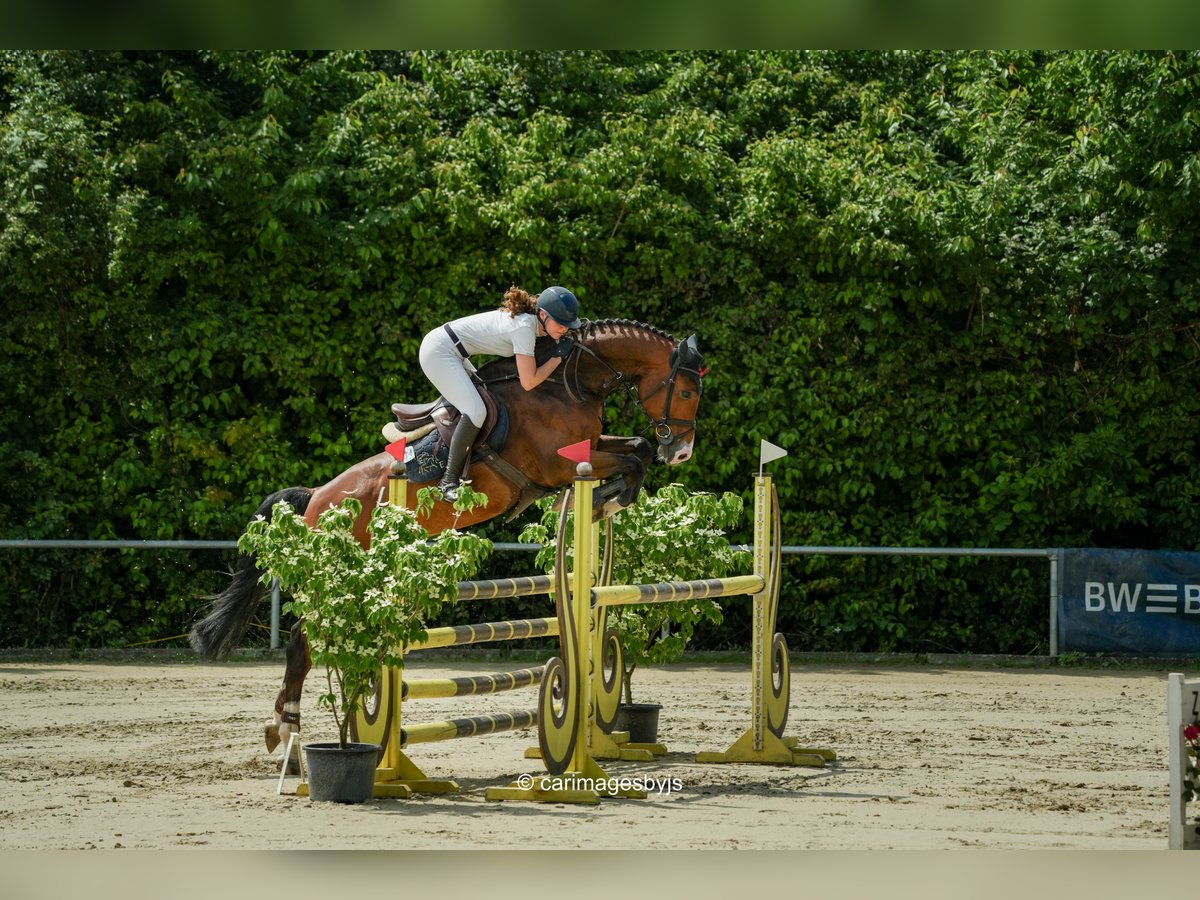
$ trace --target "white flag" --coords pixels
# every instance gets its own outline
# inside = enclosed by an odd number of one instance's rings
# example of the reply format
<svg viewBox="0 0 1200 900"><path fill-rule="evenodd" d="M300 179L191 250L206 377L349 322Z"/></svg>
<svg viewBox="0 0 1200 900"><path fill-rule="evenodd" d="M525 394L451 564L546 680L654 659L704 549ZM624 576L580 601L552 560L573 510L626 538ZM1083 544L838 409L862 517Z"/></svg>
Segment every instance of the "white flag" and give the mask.
<svg viewBox="0 0 1200 900"><path fill-rule="evenodd" d="M774 460L787 456L788 452L784 449L765 440L761 440L760 453L760 472L763 465Z"/></svg>

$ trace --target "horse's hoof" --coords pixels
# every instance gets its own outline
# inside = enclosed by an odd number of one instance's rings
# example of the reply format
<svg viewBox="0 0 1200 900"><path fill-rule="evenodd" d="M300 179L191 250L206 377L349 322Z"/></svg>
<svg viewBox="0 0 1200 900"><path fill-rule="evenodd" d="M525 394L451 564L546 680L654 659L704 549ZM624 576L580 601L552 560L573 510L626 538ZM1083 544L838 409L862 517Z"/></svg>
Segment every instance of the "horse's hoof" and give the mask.
<svg viewBox="0 0 1200 900"><path fill-rule="evenodd" d="M593 510L593 521L598 522L611 518L623 509L627 506L622 504L617 500L610 500Z"/></svg>
<svg viewBox="0 0 1200 900"><path fill-rule="evenodd" d="M264 734L267 751L270 754L281 742L279 735L279 724L274 722L268 722L264 727Z"/></svg>

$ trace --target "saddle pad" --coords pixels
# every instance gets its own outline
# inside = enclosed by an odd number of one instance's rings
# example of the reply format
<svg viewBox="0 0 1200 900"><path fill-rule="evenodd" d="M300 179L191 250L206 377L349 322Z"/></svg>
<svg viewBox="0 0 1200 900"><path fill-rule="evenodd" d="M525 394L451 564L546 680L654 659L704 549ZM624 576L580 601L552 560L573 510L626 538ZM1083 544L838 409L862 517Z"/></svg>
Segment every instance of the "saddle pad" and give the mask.
<svg viewBox="0 0 1200 900"><path fill-rule="evenodd" d="M411 459L406 451L405 469L406 477L411 484L424 485L441 478L445 471L448 455L448 446L441 441L438 431L433 430L408 447L412 454ZM498 451L504 446L509 428L509 419L506 407L500 406L496 425L486 437L487 444L494 450ZM479 462L482 458L477 446L472 455L472 463Z"/></svg>

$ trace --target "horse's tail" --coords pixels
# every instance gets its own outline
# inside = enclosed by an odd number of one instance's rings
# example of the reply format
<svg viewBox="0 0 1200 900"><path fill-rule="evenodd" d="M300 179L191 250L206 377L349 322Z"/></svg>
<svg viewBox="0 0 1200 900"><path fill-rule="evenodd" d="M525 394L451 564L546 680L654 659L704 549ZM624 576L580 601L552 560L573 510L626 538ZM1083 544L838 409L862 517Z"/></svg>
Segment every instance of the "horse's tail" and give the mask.
<svg viewBox="0 0 1200 900"><path fill-rule="evenodd" d="M192 627L188 636L193 649L203 657L216 660L225 660L246 632L260 600L264 597L269 588L260 581L261 573L253 555L239 554L229 585L220 593L204 598L213 601L208 615ZM281 501L287 501L297 514L304 514L314 492L311 488L291 487L274 493L265 499L254 515L270 518L274 505Z"/></svg>

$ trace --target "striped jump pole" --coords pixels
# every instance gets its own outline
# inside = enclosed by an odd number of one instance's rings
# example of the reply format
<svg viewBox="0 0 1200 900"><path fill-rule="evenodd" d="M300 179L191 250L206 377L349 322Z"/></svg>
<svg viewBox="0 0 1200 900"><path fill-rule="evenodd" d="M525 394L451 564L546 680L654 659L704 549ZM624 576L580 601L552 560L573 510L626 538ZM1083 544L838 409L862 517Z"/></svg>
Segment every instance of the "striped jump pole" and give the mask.
<svg viewBox="0 0 1200 900"><path fill-rule="evenodd" d="M485 581L471 581L458 583L457 601L469 601L512 598L517 597L553 593L553 583L550 576L529 576L523 577L500 579Z"/></svg>
<svg viewBox="0 0 1200 900"><path fill-rule="evenodd" d="M724 578L639 585L600 586L593 590L594 601L602 606L609 606L662 603L752 594L762 592L765 580L758 574Z"/></svg>
<svg viewBox="0 0 1200 900"><path fill-rule="evenodd" d="M537 710L506 713L453 719L439 722L423 723L401 728L402 747L417 743L427 743L463 737L478 736L537 726Z"/></svg>
<svg viewBox="0 0 1200 900"><path fill-rule="evenodd" d="M429 699L488 694L540 684L545 666L487 675L455 677L442 679L403 680L402 685L402 700Z"/></svg>
<svg viewBox="0 0 1200 900"><path fill-rule="evenodd" d="M408 646L405 651L441 648L454 646L542 637L559 636L559 622L557 618L538 618L525 620L515 620L433 628L427 630L427 639Z"/></svg>

